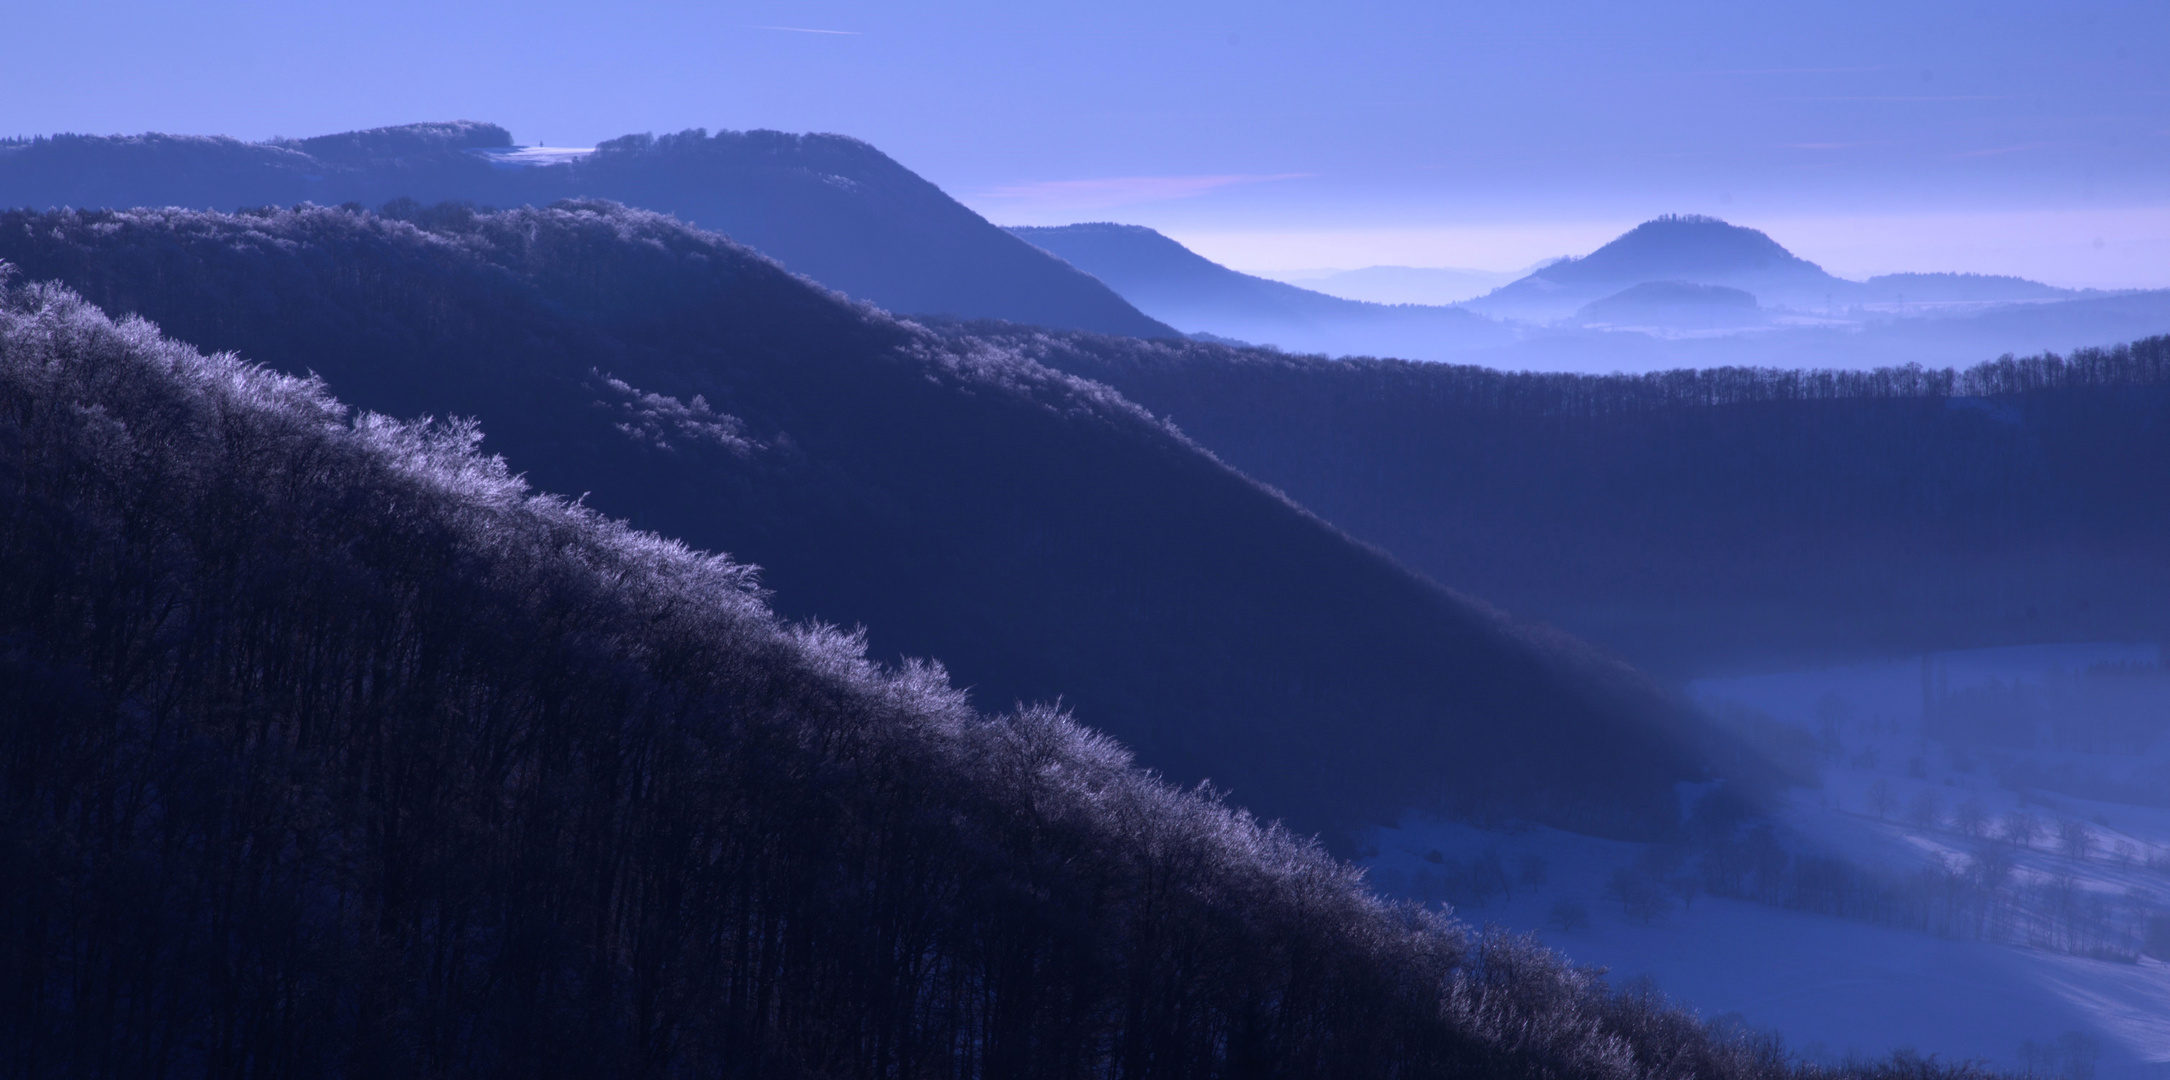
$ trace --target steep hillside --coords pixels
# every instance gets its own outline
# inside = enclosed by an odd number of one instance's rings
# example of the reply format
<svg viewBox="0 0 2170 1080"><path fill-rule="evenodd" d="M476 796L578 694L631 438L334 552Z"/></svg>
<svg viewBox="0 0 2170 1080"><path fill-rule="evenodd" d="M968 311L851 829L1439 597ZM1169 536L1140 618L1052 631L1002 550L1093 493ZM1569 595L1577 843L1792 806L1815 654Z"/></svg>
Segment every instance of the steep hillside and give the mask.
<svg viewBox="0 0 2170 1080"><path fill-rule="evenodd" d="M1632 376L1541 375L1398 361L1327 361L1199 344L1149 345L1047 335L1012 342L1040 362L1114 386L1234 464L1433 577L1607 646L1643 665L1686 676L1754 664L2056 640L2153 640L2170 632L2170 556L2170 337L2125 348L1991 363L1964 372L1904 368L1857 372L1721 369Z"/></svg>
<svg viewBox="0 0 2170 1080"><path fill-rule="evenodd" d="M227 215L179 212L0 214L0 255L34 279L60 279L111 311L144 315L178 336L296 373L314 372L355 404L391 413L478 416L515 470L635 523L759 565L786 614L868 626L877 656L937 656L986 706L1060 698L1176 780L1212 779L1242 804L1305 829L1346 829L1417 804L1475 817L1522 816L1618 834L1667 829L1675 814L1672 784L1707 771L1700 727L1626 668L1435 586L1231 470L1112 392L1022 359L1011 346L944 338L827 295L741 247L653 214L584 203L487 215L405 207L412 222L329 208Z"/></svg>
<svg viewBox="0 0 2170 1080"><path fill-rule="evenodd" d="M1387 355L1417 359L1436 359L1513 340L1506 328L1450 307L1375 304L1345 299L1238 272L1214 263L1151 229L1105 222L1057 227L1020 227L1009 230L1102 280L1143 311L1186 332L1203 333L1305 353Z"/></svg>
<svg viewBox="0 0 2170 1080"><path fill-rule="evenodd" d="M1 1070L22 1077L901 1077L1436 1077L1813 1080L1764 1039L1704 1026L1643 992L1618 993L1522 939L1472 938L1434 911L1383 905L1318 849L1131 769L1119 748L1046 709L978 714L931 667L877 668L847 634L777 621L745 568L540 495L473 450L475 430L352 413L312 384L176 345L139 320L115 324L61 288L33 285L0 292L0 690ZM1949 1071L1901 1060L1840 1075L1934 1080Z"/></svg>
<svg viewBox="0 0 2170 1080"><path fill-rule="evenodd" d="M405 196L426 203L459 199L487 206L541 205L573 197L606 198L667 213L708 229L724 232L832 288L893 311L983 317L1116 334L1175 336L1098 282L1001 231L871 146L842 136L759 131L626 136L586 152L534 154L519 151L501 126L464 122L404 126L261 144L211 137L148 135L128 137L56 136L0 146L0 206L31 208L177 206L225 210L264 205L380 203Z"/></svg>

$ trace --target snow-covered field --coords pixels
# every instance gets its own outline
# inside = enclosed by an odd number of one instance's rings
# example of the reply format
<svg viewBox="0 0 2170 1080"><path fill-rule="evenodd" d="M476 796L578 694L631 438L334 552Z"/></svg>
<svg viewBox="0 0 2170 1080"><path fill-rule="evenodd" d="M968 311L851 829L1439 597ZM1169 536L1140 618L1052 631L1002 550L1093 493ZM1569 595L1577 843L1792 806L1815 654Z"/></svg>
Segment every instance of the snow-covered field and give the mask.
<svg viewBox="0 0 2170 1080"><path fill-rule="evenodd" d="M1451 900L1466 921L1531 931L1580 962L1609 969L1614 981L1646 977L1681 1004L1779 1034L1802 1056L1828 1060L1900 1049L2073 1079L2170 1078L2170 964L2141 954L2150 916L2170 915L2170 808L2077 798L2009 780L2058 765L2118 776L2162 760L2165 738L2137 753L2089 753L2056 746L2047 725L2034 746L1938 740L1980 710L2029 697L2034 686L2072 685L2073 674L2107 663L2160 674L2161 651L2153 644L1983 650L1885 664L1700 682L1690 692L1718 709L1745 707L1802 735L1820 785L1793 789L1777 812L1775 835L1792 854L1834 858L1878 876L1913 905L1845 917L1803 911L1780 890L1755 900L1706 895L1691 884L1703 855L1534 828L1486 831L1458 823L1410 821L1372 835L1372 880L1383 892ZM1636 865L1662 889L1631 905L1618 876ZM1943 727L1923 722L1941 709Z"/></svg>

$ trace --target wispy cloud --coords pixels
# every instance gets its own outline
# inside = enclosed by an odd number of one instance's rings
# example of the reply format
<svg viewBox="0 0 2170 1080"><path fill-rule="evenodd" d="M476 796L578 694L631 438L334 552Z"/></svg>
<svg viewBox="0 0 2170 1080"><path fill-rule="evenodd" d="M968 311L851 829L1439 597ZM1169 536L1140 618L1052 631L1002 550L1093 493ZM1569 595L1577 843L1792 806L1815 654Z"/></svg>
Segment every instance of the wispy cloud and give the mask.
<svg viewBox="0 0 2170 1080"><path fill-rule="evenodd" d="M1129 177L1041 181L997 187L979 194L977 198L1033 205L1053 209L1094 209L1189 198L1231 186L1303 178L1312 175L1307 173L1278 174L1229 174Z"/></svg>
<svg viewBox="0 0 2170 1080"><path fill-rule="evenodd" d="M859 36L860 32L853 31L766 25L755 25L746 27L752 29L787 32L826 35L849 36Z"/></svg>

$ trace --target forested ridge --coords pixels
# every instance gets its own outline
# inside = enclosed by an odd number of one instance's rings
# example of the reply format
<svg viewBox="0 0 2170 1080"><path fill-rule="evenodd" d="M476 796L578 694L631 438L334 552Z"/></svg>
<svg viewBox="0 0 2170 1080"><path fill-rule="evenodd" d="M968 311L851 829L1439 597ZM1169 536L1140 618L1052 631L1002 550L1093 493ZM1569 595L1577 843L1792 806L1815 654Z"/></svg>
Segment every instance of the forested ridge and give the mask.
<svg viewBox="0 0 2170 1080"><path fill-rule="evenodd" d="M874 147L847 136L758 130L627 135L540 166L519 164L511 133L496 124L454 120L254 143L229 138L150 133L132 136L61 135L0 143L0 206L85 209L175 206L226 211L264 205L463 201L498 206L541 205L567 198L606 198L670 214L704 228L726 233L832 288L893 311L983 317L1140 336L1177 336L1092 277L1004 232Z"/></svg>
<svg viewBox="0 0 2170 1080"><path fill-rule="evenodd" d="M384 215L321 207L227 215L179 211L0 213L0 252L33 279L60 279L109 311L146 315L180 339L325 381L344 400L392 415L477 416L514 470L636 524L759 565L785 614L867 626L876 656L938 656L984 708L1059 698L1181 783L1210 778L1242 806L1339 840L1415 806L1481 820L1524 818L1613 835L1659 836L1676 826L1674 786L1734 760L1700 719L1617 662L1432 585L1224 466L1117 394L978 339L955 340L840 300L735 244L651 213L591 202L495 213L403 202Z"/></svg>
<svg viewBox="0 0 2170 1080"><path fill-rule="evenodd" d="M0 729L0 1044L0 1070L12 1076L1192 1076L1780 1077L1833 1075L1787 1064L1769 1041L1708 1029L1645 993L1618 993L1524 941L1472 935L1433 912L1383 905L1316 846L1135 769L1118 745L1044 706L982 714L931 664L872 664L857 636L772 615L749 569L534 491L476 448L475 428L349 411L316 383L191 350L140 319L116 323L63 287L11 284L0 299ZM1839 1075L1930 1077L1946 1070L1905 1057Z"/></svg>
<svg viewBox="0 0 2170 1080"><path fill-rule="evenodd" d="M1530 373L1386 360L1335 361L1202 344L1149 343L982 325L968 328L1054 367L1112 385L1241 469L1440 581L1603 644L1646 666L1680 676L1739 666L2051 640L2132 640L2161 635L2170 601L2170 564L2159 544L2170 521L2170 338L2036 357L2004 357L1964 369L1794 370L1727 368L1604 376Z"/></svg>

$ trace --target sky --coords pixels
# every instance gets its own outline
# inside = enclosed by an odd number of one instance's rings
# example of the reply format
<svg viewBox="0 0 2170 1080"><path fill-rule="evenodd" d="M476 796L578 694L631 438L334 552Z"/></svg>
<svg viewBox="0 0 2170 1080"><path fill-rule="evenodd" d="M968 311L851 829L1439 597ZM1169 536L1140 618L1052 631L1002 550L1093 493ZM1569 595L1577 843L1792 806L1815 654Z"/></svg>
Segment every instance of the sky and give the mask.
<svg viewBox="0 0 2170 1080"><path fill-rule="evenodd" d="M262 139L435 119L495 120L522 142L578 147L628 132L762 128L840 132L866 139L999 224L1113 220L1149 225L1239 269L1268 270L1395 264L1507 269L1588 249L1659 212L1703 212L1757 227L1842 275L1930 269L2014 273L2069 285L2170 286L2170 9L2160 0L1836 0L1820 3L1379 0L1375 2L733 2L473 4L384 0L369 5L81 0L12 10L10 38L38 42L0 66L0 134L168 131Z"/></svg>

